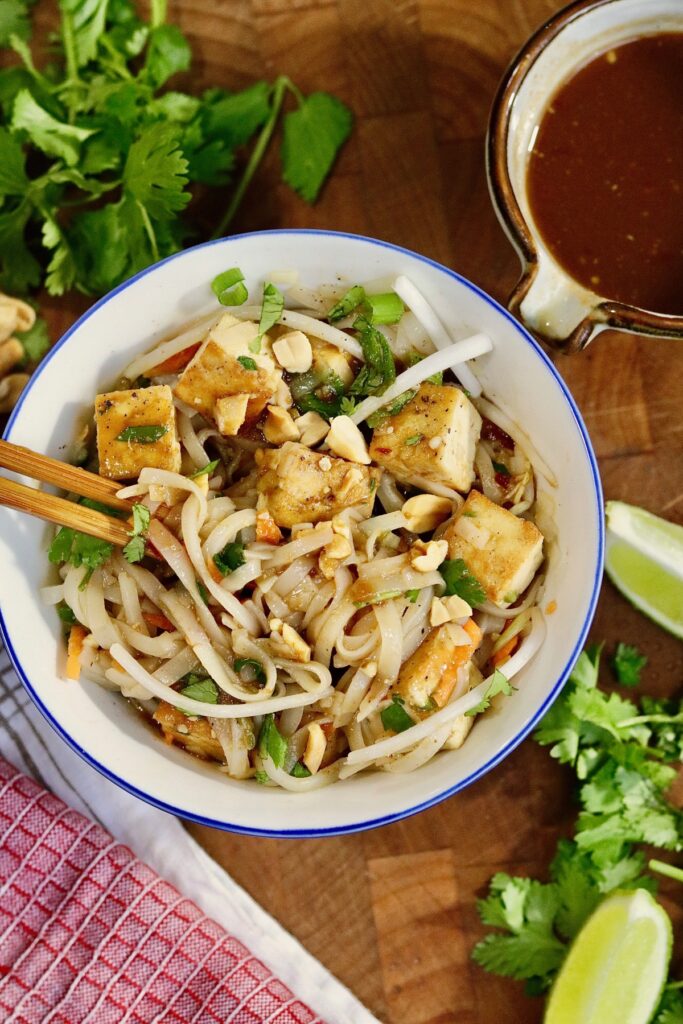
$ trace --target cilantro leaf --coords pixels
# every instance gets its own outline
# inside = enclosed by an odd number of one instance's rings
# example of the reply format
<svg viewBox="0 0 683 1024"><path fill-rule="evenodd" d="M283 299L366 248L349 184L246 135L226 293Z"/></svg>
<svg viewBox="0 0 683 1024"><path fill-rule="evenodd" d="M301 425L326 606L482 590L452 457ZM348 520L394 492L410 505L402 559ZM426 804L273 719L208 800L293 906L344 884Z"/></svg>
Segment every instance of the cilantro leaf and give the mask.
<svg viewBox="0 0 683 1024"><path fill-rule="evenodd" d="M439 568L445 584L444 596L456 595L460 597L473 607L480 605L486 600L486 594L476 577L471 573L463 559L445 560Z"/></svg>
<svg viewBox="0 0 683 1024"><path fill-rule="evenodd" d="M129 563L133 563L141 561L145 554L146 545L144 535L147 531L150 525L151 515L150 510L143 503L135 503L133 506L133 524L130 533L131 539L123 549L123 554Z"/></svg>
<svg viewBox="0 0 683 1024"><path fill-rule="evenodd" d="M195 678L179 691L182 695L195 700L210 704L218 704L218 689L216 683L210 678L205 678Z"/></svg>
<svg viewBox="0 0 683 1024"><path fill-rule="evenodd" d="M191 50L186 38L177 26L169 25L161 25L152 29L149 36L143 74L150 82L155 89L165 84L167 80L175 74L189 70L191 60Z"/></svg>
<svg viewBox="0 0 683 1024"><path fill-rule="evenodd" d="M612 664L618 681L623 685L629 687L639 686L641 673L647 662L647 657L641 654L637 647L620 642L617 646L612 660Z"/></svg>
<svg viewBox="0 0 683 1024"><path fill-rule="evenodd" d="M123 547L123 555L129 563L136 563L141 561L145 554L145 539L141 536L133 536L129 542Z"/></svg>
<svg viewBox="0 0 683 1024"><path fill-rule="evenodd" d="M41 278L41 266L31 252L26 241L25 232L31 213L31 207L25 202L21 202L19 206L6 212L0 211L0 286L10 294L22 294L29 288L38 284Z"/></svg>
<svg viewBox="0 0 683 1024"><path fill-rule="evenodd" d="M4 0L0 5L0 46L6 46L10 43L12 35L23 39L27 39L30 33L29 12L29 3L25 0Z"/></svg>
<svg viewBox="0 0 683 1024"><path fill-rule="evenodd" d="M306 778L312 776L310 771L302 762L297 762L291 770L290 775L296 778Z"/></svg>
<svg viewBox="0 0 683 1024"><path fill-rule="evenodd" d="M482 700L472 708L465 712L466 716L473 717L484 712L489 709L493 698L500 694L511 696L515 689L504 675L497 669L493 674L489 685L484 692Z"/></svg>
<svg viewBox="0 0 683 1024"><path fill-rule="evenodd" d="M244 551L244 545L238 542L229 542L220 552L213 556L214 563L219 570L224 576L228 575L241 566L245 564Z"/></svg>
<svg viewBox="0 0 683 1024"><path fill-rule="evenodd" d="M47 267L46 285L48 292L52 295L60 295L69 290L75 283L77 276L77 269L71 249L65 237L57 225L53 220L49 219L43 223L42 240L45 248L52 250L52 255Z"/></svg>
<svg viewBox="0 0 683 1024"><path fill-rule="evenodd" d="M30 141L46 154L63 159L67 165L72 166L78 162L82 143L94 134L93 130L78 127L58 120L40 105L36 101L27 89L22 89L17 96L14 103L11 125L14 132L25 132Z"/></svg>
<svg viewBox="0 0 683 1024"><path fill-rule="evenodd" d="M84 566L87 570L80 585L82 589L85 585L94 571L110 559L113 553L113 545L109 543L67 527L61 527L58 531L50 546L48 553L49 561L54 564L61 564L67 562L76 567Z"/></svg>
<svg viewBox="0 0 683 1024"><path fill-rule="evenodd" d="M683 992L679 989L667 989L664 993L659 1007L653 1022L653 1024L683 1024Z"/></svg>
<svg viewBox="0 0 683 1024"><path fill-rule="evenodd" d="M97 52L99 40L105 28L108 4L106 0L59 0L59 5L62 12L64 31L69 40L68 46L75 59L75 63L78 69L93 60Z"/></svg>
<svg viewBox="0 0 683 1024"><path fill-rule="evenodd" d="M168 220L185 207L191 197L184 189L187 182L187 162L182 154L175 128L170 124L158 123L145 130L131 146L126 161L123 173L124 187L136 201L142 205L150 217L159 220Z"/></svg>
<svg viewBox="0 0 683 1024"><path fill-rule="evenodd" d="M10 134L6 128L0 127L0 150L2 157L0 164L0 197L11 195L21 196L29 186L29 180L26 174L25 167L26 160L23 148L20 142Z"/></svg>
<svg viewBox="0 0 683 1024"><path fill-rule="evenodd" d="M287 741L280 733L275 723L274 716L271 712L265 716L263 722L259 736L258 745L259 752L263 758L269 757L277 768L283 768L288 746Z"/></svg>
<svg viewBox="0 0 683 1024"><path fill-rule="evenodd" d="M315 201L341 147L350 134L353 122L351 112L341 101L323 92L317 92L310 95L300 103L299 108L285 116L282 150L283 178L307 203Z"/></svg>

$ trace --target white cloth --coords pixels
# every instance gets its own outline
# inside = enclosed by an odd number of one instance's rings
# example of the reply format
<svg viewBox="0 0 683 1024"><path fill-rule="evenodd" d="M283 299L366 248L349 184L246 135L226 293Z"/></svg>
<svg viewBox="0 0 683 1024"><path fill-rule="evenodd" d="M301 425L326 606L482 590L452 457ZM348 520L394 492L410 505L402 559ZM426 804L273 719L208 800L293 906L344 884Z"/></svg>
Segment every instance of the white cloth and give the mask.
<svg viewBox="0 0 683 1024"><path fill-rule="evenodd" d="M58 736L36 708L14 672L4 649L0 644L0 754L81 813L98 822L139 857L247 947L300 998L329 1024L378 1024L377 1020L330 972L295 940L210 858L188 834L177 819L133 797L103 777L81 759Z"/></svg>

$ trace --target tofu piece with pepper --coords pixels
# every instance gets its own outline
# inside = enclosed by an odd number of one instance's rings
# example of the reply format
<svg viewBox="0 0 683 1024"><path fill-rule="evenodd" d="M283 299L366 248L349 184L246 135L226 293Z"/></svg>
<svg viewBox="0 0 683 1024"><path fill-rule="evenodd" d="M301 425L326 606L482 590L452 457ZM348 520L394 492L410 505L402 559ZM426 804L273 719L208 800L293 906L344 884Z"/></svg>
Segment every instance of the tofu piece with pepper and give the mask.
<svg viewBox="0 0 683 1024"><path fill-rule="evenodd" d="M472 574L478 579L489 600L502 608L512 604L531 582L543 559L543 535L535 524L514 515L474 489L468 496L460 511L449 521L442 536L449 543L449 559L463 559Z"/></svg>
<svg viewBox="0 0 683 1024"><path fill-rule="evenodd" d="M282 379L282 375L270 353L270 341L266 334L261 338L259 351L252 351L257 347L258 327L255 322L239 320L227 313L212 330L180 376L174 390L175 396L220 428L222 418L217 408L221 400L233 396L248 395L245 422L256 421L275 394Z"/></svg>
<svg viewBox="0 0 683 1024"><path fill-rule="evenodd" d="M475 621L471 619L462 627L454 623L446 623L432 630L416 650L403 664L393 691L416 710L428 711L445 706L451 696L461 674L469 665L470 660L481 642L481 632Z"/></svg>
<svg viewBox="0 0 683 1024"><path fill-rule="evenodd" d="M95 403L95 417L100 475L117 480L136 479L143 468L150 467L179 472L181 467L181 451L177 435L172 391L168 385L157 385L149 387L103 393L97 396Z"/></svg>
<svg viewBox="0 0 683 1024"><path fill-rule="evenodd" d="M349 507L358 507L365 518L371 514L377 487L382 471L374 467L360 465L326 453L316 452L297 442L287 442L278 449L260 449L255 454L258 469L257 488L261 504L265 505L279 527L289 528L300 523L316 523L333 518L336 514Z"/></svg>
<svg viewBox="0 0 683 1024"><path fill-rule="evenodd" d="M481 431L482 421L478 411L463 392L457 387L426 382L421 384L416 395L398 413L389 417L374 430L369 452L372 460L385 468L400 481L408 482L417 475L466 493L474 479L474 461L476 445Z"/></svg>
<svg viewBox="0 0 683 1024"><path fill-rule="evenodd" d="M174 743L185 748L189 752L203 759L225 762L225 754L218 740L213 733L210 722L204 718L192 719L176 708L167 703L162 701L158 706L153 716L154 721L159 725L166 741L170 744Z"/></svg>

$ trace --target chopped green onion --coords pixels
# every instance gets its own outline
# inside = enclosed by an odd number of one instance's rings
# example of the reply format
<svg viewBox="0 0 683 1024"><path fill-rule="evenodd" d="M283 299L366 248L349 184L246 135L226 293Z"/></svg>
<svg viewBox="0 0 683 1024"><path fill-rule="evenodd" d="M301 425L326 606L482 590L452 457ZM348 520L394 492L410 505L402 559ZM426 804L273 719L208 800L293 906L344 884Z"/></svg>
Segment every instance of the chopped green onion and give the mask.
<svg viewBox="0 0 683 1024"><path fill-rule="evenodd" d="M116 441L143 444L148 444L156 442L168 432L168 428L161 425L144 425L140 426L128 426L116 437Z"/></svg>
<svg viewBox="0 0 683 1024"><path fill-rule="evenodd" d="M248 670L249 678L244 681L256 681L262 685L266 683L266 674L261 663L255 659L243 658L235 660L234 664L234 668L237 673L241 675L244 669Z"/></svg>
<svg viewBox="0 0 683 1024"><path fill-rule="evenodd" d="M209 601L209 593L207 589L201 580L196 579L196 584L198 591L200 597L204 604L208 605Z"/></svg>
<svg viewBox="0 0 683 1024"><path fill-rule="evenodd" d="M238 568L245 564L244 551L244 545L238 542L229 542L220 552L213 556L214 563L224 577Z"/></svg>
<svg viewBox="0 0 683 1024"><path fill-rule="evenodd" d="M256 363L254 359L250 357L246 356L238 356L237 361L242 365L244 369L251 371L256 371L258 368Z"/></svg>
<svg viewBox="0 0 683 1024"><path fill-rule="evenodd" d="M398 323L405 312L404 304L398 295L394 291L367 296L362 310L373 325L385 324L389 325Z"/></svg>
<svg viewBox="0 0 683 1024"><path fill-rule="evenodd" d="M212 282L211 287L221 305L228 306L235 306L242 305L248 298L248 291L244 283L244 276L240 268L234 267L216 276Z"/></svg>
<svg viewBox="0 0 683 1024"><path fill-rule="evenodd" d="M416 603L419 596L420 590L418 589L411 589L406 591L404 597L412 603Z"/></svg>
<svg viewBox="0 0 683 1024"><path fill-rule="evenodd" d="M418 433L408 438L403 442L405 446L417 446L424 438L424 434Z"/></svg>
<svg viewBox="0 0 683 1024"><path fill-rule="evenodd" d="M260 731L258 744L260 753L262 757L269 757L272 761L275 767L282 768L284 764L288 746L287 741L280 733L274 721L274 715L271 713L264 717L263 723Z"/></svg>
<svg viewBox="0 0 683 1024"><path fill-rule="evenodd" d="M218 689L216 684L212 679L208 678L196 678L191 682L180 690L181 694L186 697L209 704L218 704Z"/></svg>
<svg viewBox="0 0 683 1024"><path fill-rule="evenodd" d="M372 604L376 604L402 596L403 592L402 590L389 590L377 592L369 598L365 600L357 602L353 602L355 607L362 608Z"/></svg>
<svg viewBox="0 0 683 1024"><path fill-rule="evenodd" d="M362 285L355 285L328 311L327 318L330 323L334 323L350 315L365 299L365 291Z"/></svg>
<svg viewBox="0 0 683 1024"><path fill-rule="evenodd" d="M201 468L191 474L190 479L195 479L207 475L211 475L217 467L219 463L218 459L211 461Z"/></svg>
<svg viewBox="0 0 683 1024"><path fill-rule="evenodd" d="M415 724L415 720L411 717L405 709L403 699L397 695L393 695L392 704L382 710L380 716L385 729L398 733L403 732Z"/></svg>

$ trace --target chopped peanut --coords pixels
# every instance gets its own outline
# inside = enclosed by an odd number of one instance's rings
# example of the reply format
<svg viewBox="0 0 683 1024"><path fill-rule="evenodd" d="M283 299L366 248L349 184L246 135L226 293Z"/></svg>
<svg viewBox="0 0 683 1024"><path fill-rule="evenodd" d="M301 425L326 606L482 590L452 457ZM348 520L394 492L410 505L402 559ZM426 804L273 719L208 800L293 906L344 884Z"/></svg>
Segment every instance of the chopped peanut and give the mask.
<svg viewBox="0 0 683 1024"><path fill-rule="evenodd" d="M430 608L430 626L435 627L450 621L450 615L443 601L439 598L434 597L432 600Z"/></svg>
<svg viewBox="0 0 683 1024"><path fill-rule="evenodd" d="M282 444L288 441L294 441L299 439L299 428L287 410L274 405L268 406L266 418L263 428L263 433L266 439L273 444Z"/></svg>
<svg viewBox="0 0 683 1024"><path fill-rule="evenodd" d="M429 494L421 494L408 499L401 509L407 521L408 529L415 533L420 533L432 531L452 515L452 502L447 498Z"/></svg>
<svg viewBox="0 0 683 1024"><path fill-rule="evenodd" d="M340 456L352 462L369 465L371 461L365 440L360 430L347 415L333 417L326 441L331 450Z"/></svg>
<svg viewBox="0 0 683 1024"><path fill-rule="evenodd" d="M305 334L297 329L286 333L279 337L272 345L272 351L281 367L291 373L299 373L308 371L311 367L312 361L312 348L309 340Z"/></svg>
<svg viewBox="0 0 683 1024"><path fill-rule="evenodd" d="M308 447L312 447L317 444L325 438L329 430L329 425L325 419L316 412L310 411L301 416L296 420L296 424L300 432L300 442Z"/></svg>
<svg viewBox="0 0 683 1024"><path fill-rule="evenodd" d="M322 762L327 744L327 739L321 727L317 722L309 723L307 743L302 761L312 774L315 774L319 769Z"/></svg>
<svg viewBox="0 0 683 1024"><path fill-rule="evenodd" d="M414 569L421 572L429 572L437 569L446 558L448 553L448 542L443 540L437 541L419 542L412 547L411 552L411 563Z"/></svg>
<svg viewBox="0 0 683 1024"><path fill-rule="evenodd" d="M222 397L217 400L214 407L215 418L220 433L225 436L235 436L245 421L249 399L247 393Z"/></svg>

